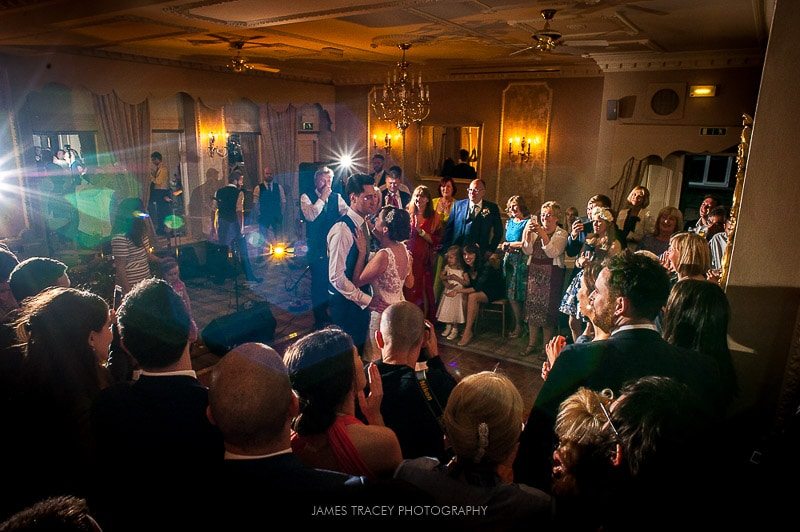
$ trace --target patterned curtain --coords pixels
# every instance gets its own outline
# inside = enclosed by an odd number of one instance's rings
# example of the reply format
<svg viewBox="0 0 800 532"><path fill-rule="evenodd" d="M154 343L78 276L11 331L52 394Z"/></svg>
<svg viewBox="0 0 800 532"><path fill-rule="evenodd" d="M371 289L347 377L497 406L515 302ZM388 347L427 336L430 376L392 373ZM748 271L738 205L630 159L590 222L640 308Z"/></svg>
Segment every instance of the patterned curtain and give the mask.
<svg viewBox="0 0 800 532"><path fill-rule="evenodd" d="M259 104L259 118L263 141L262 146L264 164L270 165L274 175L275 181L283 187L286 195L286 211L284 215L284 230L291 239L298 238L299 200L298 168L296 162L297 109L290 104L285 111L276 111L267 104Z"/></svg>
<svg viewBox="0 0 800 532"><path fill-rule="evenodd" d="M105 137L112 156L134 176L141 185L143 203L147 205L149 197L151 132L148 99L138 104L128 104L121 100L115 92L105 95L93 94L93 102L100 126L101 131Z"/></svg>

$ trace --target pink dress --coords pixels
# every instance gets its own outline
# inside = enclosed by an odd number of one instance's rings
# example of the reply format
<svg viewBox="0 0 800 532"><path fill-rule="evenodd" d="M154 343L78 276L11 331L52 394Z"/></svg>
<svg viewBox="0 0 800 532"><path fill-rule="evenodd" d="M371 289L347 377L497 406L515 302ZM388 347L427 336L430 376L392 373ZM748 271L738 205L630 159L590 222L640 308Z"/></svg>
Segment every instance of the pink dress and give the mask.
<svg viewBox="0 0 800 532"><path fill-rule="evenodd" d="M330 448L337 461L337 471L352 475L365 476L369 478L376 478L360 456L355 446L347 433L347 426L354 424L364 425L361 421L353 416L340 414L336 416L334 423L329 427L326 434ZM301 452L309 443L305 437L292 433L291 445L294 452Z"/></svg>

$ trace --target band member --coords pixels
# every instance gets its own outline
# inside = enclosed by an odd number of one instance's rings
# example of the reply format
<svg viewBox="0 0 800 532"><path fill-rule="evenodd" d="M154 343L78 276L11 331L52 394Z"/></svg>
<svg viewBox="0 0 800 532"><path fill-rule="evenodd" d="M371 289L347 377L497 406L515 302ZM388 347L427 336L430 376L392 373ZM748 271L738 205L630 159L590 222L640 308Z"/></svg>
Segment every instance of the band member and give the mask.
<svg viewBox="0 0 800 532"><path fill-rule="evenodd" d="M270 167L266 166L263 172L263 181L253 189L253 205L262 236L268 242L279 240L283 237L283 213L285 212L286 198L284 188L279 184L274 182L273 174ZM271 238L268 234L270 228L272 233Z"/></svg>
<svg viewBox="0 0 800 532"><path fill-rule="evenodd" d="M247 280L253 282L260 282L264 279L256 277L253 272L248 256L246 242L242 234L243 227L244 207L243 176L240 172L234 171L229 176L227 185L217 190L214 197L215 211L215 231L219 244L228 248L229 256L238 256Z"/></svg>
<svg viewBox="0 0 800 532"><path fill-rule="evenodd" d="M171 196L169 182L169 172L167 167L160 152L155 151L151 155L151 162L154 168L151 172L150 195L149 203L155 231L158 235L166 235L164 221L170 210Z"/></svg>

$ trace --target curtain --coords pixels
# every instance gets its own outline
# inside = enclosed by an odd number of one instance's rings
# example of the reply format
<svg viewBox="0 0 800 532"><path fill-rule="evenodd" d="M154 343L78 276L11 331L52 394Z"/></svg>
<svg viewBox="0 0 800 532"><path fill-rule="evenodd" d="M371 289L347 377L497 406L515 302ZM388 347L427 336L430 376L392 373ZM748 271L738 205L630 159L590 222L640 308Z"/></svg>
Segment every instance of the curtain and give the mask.
<svg viewBox="0 0 800 532"><path fill-rule="evenodd" d="M101 131L105 137L111 153L115 160L126 168L128 173L132 174L141 185L143 203L147 205L149 198L151 132L150 124L149 103L146 99L140 104L128 104L121 100L115 92L105 95L93 94L93 101Z"/></svg>
<svg viewBox="0 0 800 532"><path fill-rule="evenodd" d="M286 211L284 215L284 230L291 240L299 237L299 189L296 160L297 109L290 104L285 111L276 111L267 104L259 104L259 119L263 142L262 147L262 152L264 164L270 165L276 182L280 184L284 189L286 197Z"/></svg>

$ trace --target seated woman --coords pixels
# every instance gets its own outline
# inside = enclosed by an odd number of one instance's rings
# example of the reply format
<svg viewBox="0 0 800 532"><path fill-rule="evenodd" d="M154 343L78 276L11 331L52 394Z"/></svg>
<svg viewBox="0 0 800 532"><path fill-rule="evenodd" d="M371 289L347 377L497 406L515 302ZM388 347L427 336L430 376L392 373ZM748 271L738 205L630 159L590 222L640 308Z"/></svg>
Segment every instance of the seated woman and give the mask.
<svg viewBox="0 0 800 532"><path fill-rule="evenodd" d="M467 312L465 329L461 339L458 343L459 346L464 346L472 342L473 328L477 315L479 304L500 300L505 296L505 287L500 265L500 257L494 253L487 262L482 261L480 248L475 244L467 244L463 250L463 258L471 285L457 290L460 293L466 294Z"/></svg>
<svg viewBox="0 0 800 532"><path fill-rule="evenodd" d="M639 250L649 251L660 257L668 249L671 236L681 229L683 225L683 216L680 210L674 207L664 207L659 211L655 226L652 232L644 235L639 246Z"/></svg>
<svg viewBox="0 0 800 532"><path fill-rule="evenodd" d="M424 457L404 461L397 469L394 477L413 484L431 496L435 505L481 505L487 507L483 516L468 516L470 528L506 530L524 527L535 529L548 524L550 517L550 496L529 486L504 482L501 473L504 467L510 467L516 455L524 414L523 400L510 379L501 374L485 371L465 377L453 390L446 405L443 418L447 441L452 446L455 456L446 466L434 458Z"/></svg>
<svg viewBox="0 0 800 532"><path fill-rule="evenodd" d="M683 232L671 236L669 247L666 254L666 267L677 275L677 281L688 279L705 280L707 274L711 267L711 257L709 245L705 238L695 233Z"/></svg>
<svg viewBox="0 0 800 532"><path fill-rule="evenodd" d="M390 476L402 459L400 446L395 433L384 425L380 409L382 390L380 375L376 366L369 364L370 394L365 397L364 390L367 383L362 363L349 335L338 328L330 327L307 335L289 347L284 356L291 383L300 400L300 414L293 422L292 450L308 466L375 478L382 476ZM370 425L365 425L355 417L355 399Z"/></svg>
<svg viewBox="0 0 800 532"><path fill-rule="evenodd" d="M605 473L608 469L606 455L593 451L603 440L596 435L608 421L601 409L610 407L612 400L611 390L605 389L601 393L582 387L561 403L556 419L555 432L559 443L553 454L553 461L551 494L557 502L555 518L558 530L597 530L599 523L601 496L605 488Z"/></svg>
<svg viewBox="0 0 800 532"><path fill-rule="evenodd" d="M668 343L705 354L715 360L719 368L724 402L727 407L738 393L737 378L728 344L728 327L730 315L730 306L724 291L717 284L702 280L689 279L678 282L672 289L664 313L662 335Z"/></svg>

